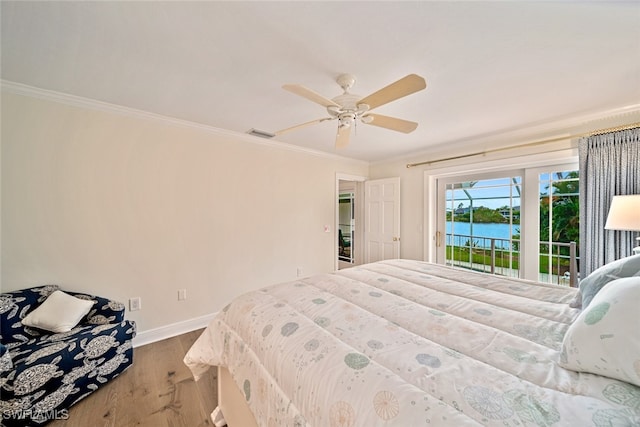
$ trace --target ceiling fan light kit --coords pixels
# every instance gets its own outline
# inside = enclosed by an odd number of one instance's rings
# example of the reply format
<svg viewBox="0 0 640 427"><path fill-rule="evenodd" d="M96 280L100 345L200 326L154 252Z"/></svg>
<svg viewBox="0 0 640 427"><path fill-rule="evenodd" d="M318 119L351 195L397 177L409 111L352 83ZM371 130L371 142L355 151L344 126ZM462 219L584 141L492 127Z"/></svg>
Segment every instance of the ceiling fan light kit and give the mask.
<svg viewBox="0 0 640 427"><path fill-rule="evenodd" d="M337 77L336 82L343 89L344 93L331 99L326 98L314 91L298 84L283 84L283 89L293 93L325 107L329 117L318 119L275 132L276 136L328 120L338 120L338 129L336 139L336 148L342 148L348 146L350 135L350 129L359 121L365 124L369 124L400 132L407 133L411 132L417 128L417 123L392 117L369 113L373 109L426 88L426 82L423 78L415 74L410 74L364 98L359 95L348 92L356 82L355 76L348 74L342 74Z"/></svg>

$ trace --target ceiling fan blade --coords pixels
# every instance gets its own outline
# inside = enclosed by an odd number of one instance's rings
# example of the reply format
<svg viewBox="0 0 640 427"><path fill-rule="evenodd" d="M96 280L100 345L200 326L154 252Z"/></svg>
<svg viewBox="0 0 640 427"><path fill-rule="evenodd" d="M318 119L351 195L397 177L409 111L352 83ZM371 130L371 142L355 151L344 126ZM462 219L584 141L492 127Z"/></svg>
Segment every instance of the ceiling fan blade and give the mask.
<svg viewBox="0 0 640 427"><path fill-rule="evenodd" d="M286 90L295 94L303 97L311 101L321 105L325 107L333 106L340 107L340 105L329 99L321 95L316 92L301 85L295 84L286 84L281 87Z"/></svg>
<svg viewBox="0 0 640 427"><path fill-rule="evenodd" d="M315 124L321 123L321 122L329 120L333 120L333 118L321 118L323 119L318 119L300 124L284 129L275 132L274 135L277 136L299 129Z"/></svg>
<svg viewBox="0 0 640 427"><path fill-rule="evenodd" d="M405 133L409 133L413 131L418 127L418 123L392 117L376 114L368 114L364 117L369 117L373 119L371 122L365 121L365 123L376 126L385 128L396 131Z"/></svg>
<svg viewBox="0 0 640 427"><path fill-rule="evenodd" d="M340 149L341 148L345 148L349 143L351 131L351 127L349 126L340 126L337 133L336 140L336 148Z"/></svg>
<svg viewBox="0 0 640 427"><path fill-rule="evenodd" d="M426 88L426 81L421 77L415 74L410 74L395 82L360 100L357 104L367 104L371 110L372 109L388 103Z"/></svg>

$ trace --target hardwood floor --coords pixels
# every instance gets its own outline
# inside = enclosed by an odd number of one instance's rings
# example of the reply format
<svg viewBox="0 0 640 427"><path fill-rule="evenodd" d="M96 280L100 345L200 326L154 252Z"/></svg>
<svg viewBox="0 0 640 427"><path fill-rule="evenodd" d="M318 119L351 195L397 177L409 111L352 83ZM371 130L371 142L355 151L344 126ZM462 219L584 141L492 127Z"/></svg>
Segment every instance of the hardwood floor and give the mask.
<svg viewBox="0 0 640 427"><path fill-rule="evenodd" d="M181 360L202 331L202 329L134 349L134 363L129 369L72 407L69 412L69 420L57 420L50 423L47 427L84 427L88 426L113 427L145 426L154 427L190 427L213 426L209 416L217 405L216 371L213 369L196 383L189 370Z"/></svg>

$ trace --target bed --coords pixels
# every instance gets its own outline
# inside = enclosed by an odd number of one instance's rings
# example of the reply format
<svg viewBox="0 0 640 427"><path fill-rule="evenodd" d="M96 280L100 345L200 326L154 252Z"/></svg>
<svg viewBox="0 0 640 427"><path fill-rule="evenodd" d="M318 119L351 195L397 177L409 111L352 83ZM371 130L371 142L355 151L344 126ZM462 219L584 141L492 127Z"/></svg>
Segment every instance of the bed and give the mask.
<svg viewBox="0 0 640 427"><path fill-rule="evenodd" d="M577 289L485 274L413 260L387 260L267 287L238 297L217 314L183 359L197 379L212 366L219 366L220 404L212 416L217 426L227 422L230 427L274 426L480 426L640 426L640 356L637 342L640 325L637 307L640 296L640 274L613 289L631 288L603 313L601 298L613 282L604 287L589 303L592 310L573 308L579 295ZM610 324L614 311L626 334L606 331L619 324ZM591 312L590 323L582 319Z"/></svg>

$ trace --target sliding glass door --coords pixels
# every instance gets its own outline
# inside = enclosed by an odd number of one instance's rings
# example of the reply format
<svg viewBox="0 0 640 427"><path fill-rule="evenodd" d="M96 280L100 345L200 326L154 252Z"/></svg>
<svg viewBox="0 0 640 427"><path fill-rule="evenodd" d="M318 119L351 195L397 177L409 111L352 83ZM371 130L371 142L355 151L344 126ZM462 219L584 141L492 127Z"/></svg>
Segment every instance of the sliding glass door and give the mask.
<svg viewBox="0 0 640 427"><path fill-rule="evenodd" d="M558 284L573 284L577 282L579 252L579 174L577 170L550 170L539 173L539 233L540 237L539 250L539 281Z"/></svg>
<svg viewBox="0 0 640 427"><path fill-rule="evenodd" d="M579 274L579 231L578 188L579 176L576 165L571 164L509 170L482 174L467 174L437 179L438 194L436 246L437 262L466 269L563 285L576 285Z"/></svg>

